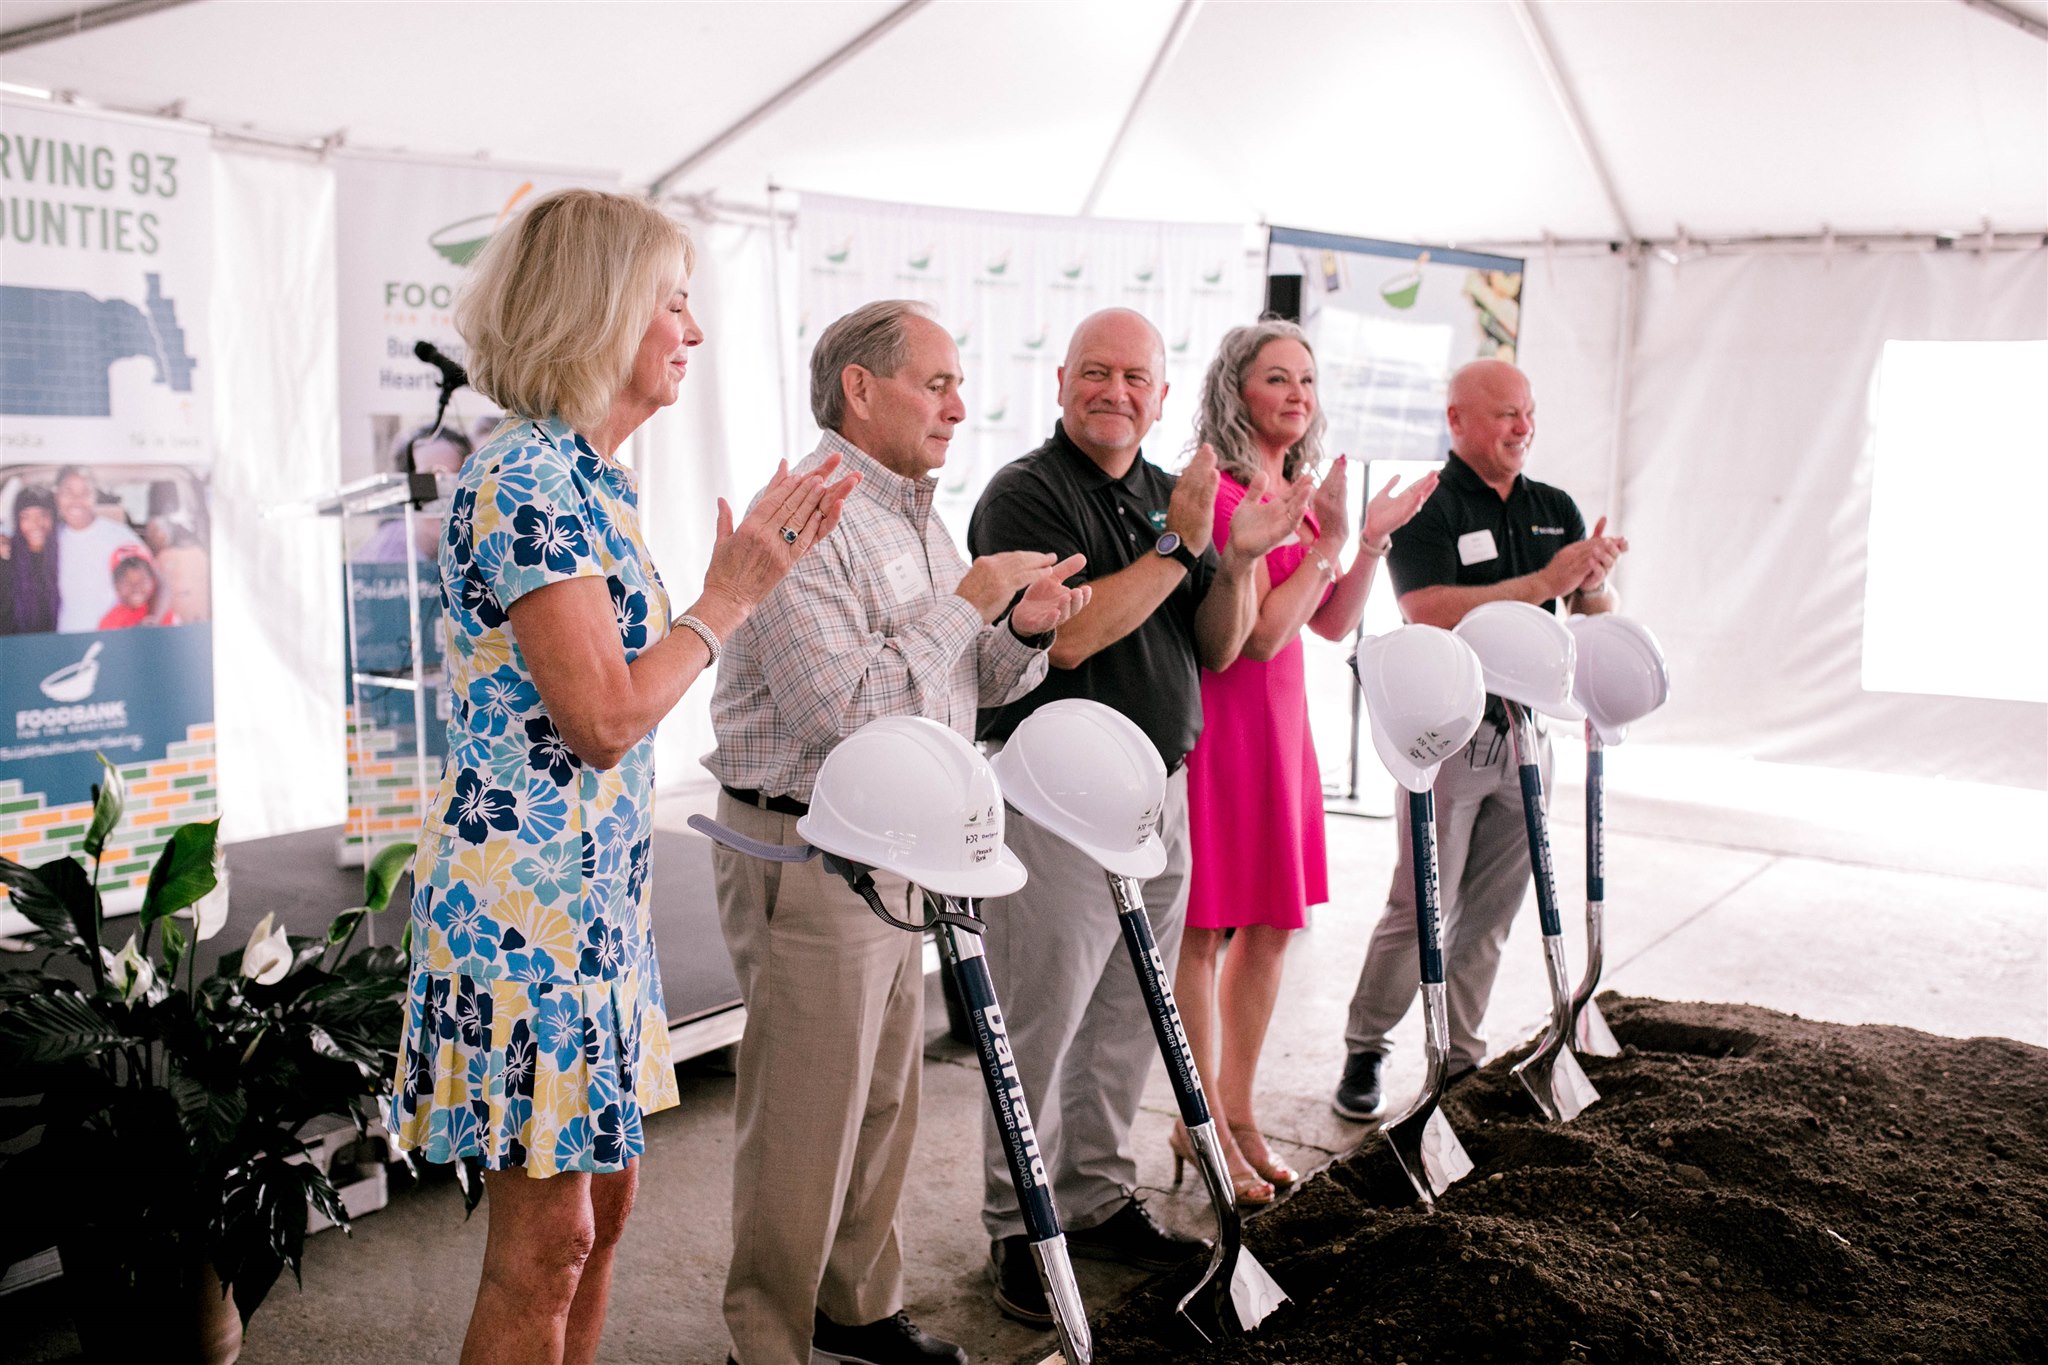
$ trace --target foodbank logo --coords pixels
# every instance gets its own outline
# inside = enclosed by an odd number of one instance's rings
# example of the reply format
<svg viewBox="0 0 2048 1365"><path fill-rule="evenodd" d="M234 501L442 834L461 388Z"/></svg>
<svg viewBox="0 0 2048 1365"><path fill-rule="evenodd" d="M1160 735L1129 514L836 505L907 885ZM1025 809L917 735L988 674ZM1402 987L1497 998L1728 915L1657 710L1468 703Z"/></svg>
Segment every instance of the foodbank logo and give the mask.
<svg viewBox="0 0 2048 1365"><path fill-rule="evenodd" d="M535 187L530 181L521 183L496 212L477 215L449 224L430 233L427 243L437 254L456 267L465 267L480 253L496 230Z"/></svg>
<svg viewBox="0 0 2048 1365"><path fill-rule="evenodd" d="M828 249L822 253L824 261L832 265L844 265L848 260L851 254L853 243L853 238L849 236L842 241L837 247Z"/></svg>
<svg viewBox="0 0 2048 1365"><path fill-rule="evenodd" d="M1000 255L986 262L983 269L988 276L998 278L1003 277L1008 271L1011 261L1011 250L1006 248Z"/></svg>
<svg viewBox="0 0 2048 1365"><path fill-rule="evenodd" d="M928 271L935 254L935 245L927 244L922 250L906 258L906 264L910 270L920 272Z"/></svg>

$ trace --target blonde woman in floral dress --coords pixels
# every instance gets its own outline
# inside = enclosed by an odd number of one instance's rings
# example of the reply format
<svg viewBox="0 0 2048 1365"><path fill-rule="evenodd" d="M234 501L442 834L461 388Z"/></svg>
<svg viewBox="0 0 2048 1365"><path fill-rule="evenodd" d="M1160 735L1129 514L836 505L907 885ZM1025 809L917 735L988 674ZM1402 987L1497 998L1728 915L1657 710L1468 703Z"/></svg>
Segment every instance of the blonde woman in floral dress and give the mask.
<svg viewBox="0 0 2048 1365"><path fill-rule="evenodd" d="M827 468L797 479L781 468L736 529L724 500L702 595L676 616L641 535L634 473L615 458L625 437L677 396L691 349L703 339L687 307L693 247L682 228L641 198L572 189L542 198L492 239L457 309L474 385L509 414L494 436L463 463L437 561L448 624L449 759L425 823L414 868L411 977L391 1127L399 1145L434 1162L466 1161L482 1169L490 1219L481 1282L460 1358L475 1365L592 1361L601 1334L615 1248L634 1197L645 1115L678 1103L647 901L655 724L715 660L718 646L834 523L850 484Z"/></svg>

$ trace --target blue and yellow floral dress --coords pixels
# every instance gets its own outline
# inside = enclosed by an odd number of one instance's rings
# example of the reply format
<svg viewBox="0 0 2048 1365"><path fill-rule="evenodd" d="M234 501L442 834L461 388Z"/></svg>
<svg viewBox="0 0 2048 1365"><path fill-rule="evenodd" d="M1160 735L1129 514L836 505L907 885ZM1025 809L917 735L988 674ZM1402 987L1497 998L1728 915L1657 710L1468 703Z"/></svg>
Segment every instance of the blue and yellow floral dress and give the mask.
<svg viewBox="0 0 2048 1365"><path fill-rule="evenodd" d="M610 770L583 764L555 730L509 625L506 608L526 592L575 577L602 577L608 589L625 657L630 661L670 629L669 601L642 540L633 478L558 419L509 422L463 465L443 534L438 568L447 624L449 759L426 820L413 870L411 973L396 1088L387 1118L398 1145L439 1163L467 1157L490 1169L522 1167L531 1175L616 1171L644 1150L643 1116L678 1103L648 905L653 763L651 733Z"/></svg>

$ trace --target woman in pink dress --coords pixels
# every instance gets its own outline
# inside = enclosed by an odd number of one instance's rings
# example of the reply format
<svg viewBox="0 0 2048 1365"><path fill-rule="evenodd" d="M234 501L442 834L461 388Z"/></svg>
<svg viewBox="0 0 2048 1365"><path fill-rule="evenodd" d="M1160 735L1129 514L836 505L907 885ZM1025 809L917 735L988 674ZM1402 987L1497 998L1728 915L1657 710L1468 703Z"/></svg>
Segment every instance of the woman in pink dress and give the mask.
<svg viewBox="0 0 2048 1365"><path fill-rule="evenodd" d="M1252 1097L1256 1066L1280 984L1288 935L1305 924L1305 907L1328 900L1321 780L1309 728L1301 629L1338 641L1357 628L1375 570L1393 531L1411 518L1437 482L1434 473L1396 494L1391 484L1370 501L1351 566L1342 563L1348 528L1345 459L1340 455L1326 474L1296 539L1272 550L1258 569L1259 617L1237 663L1202 677L1203 732L1188 760L1192 855L1191 894L1174 989L1211 1105L1223 1115L1225 1143L1239 1200L1262 1203L1300 1176L1272 1155L1261 1133ZM1305 334L1293 323L1270 319L1228 332L1204 379L1196 440L1214 447L1222 474L1215 506L1217 534L1223 536L1249 482L1263 470L1276 488L1320 464L1325 420L1316 400L1314 359ZM1185 1137L1175 1132L1176 1152L1184 1155Z"/></svg>

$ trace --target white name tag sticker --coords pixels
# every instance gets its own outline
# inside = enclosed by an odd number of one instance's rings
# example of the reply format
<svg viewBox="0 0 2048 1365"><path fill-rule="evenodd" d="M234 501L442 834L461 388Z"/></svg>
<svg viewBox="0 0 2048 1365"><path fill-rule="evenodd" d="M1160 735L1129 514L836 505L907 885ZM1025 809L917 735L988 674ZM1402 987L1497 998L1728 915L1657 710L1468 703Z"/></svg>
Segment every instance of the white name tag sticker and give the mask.
<svg viewBox="0 0 2048 1365"><path fill-rule="evenodd" d="M1468 566L1497 558L1499 553L1490 529L1482 529L1459 536L1457 543L1460 564Z"/></svg>
<svg viewBox="0 0 2048 1365"><path fill-rule="evenodd" d="M884 565L882 572L897 604L901 604L929 591L931 586L914 554L906 553Z"/></svg>

